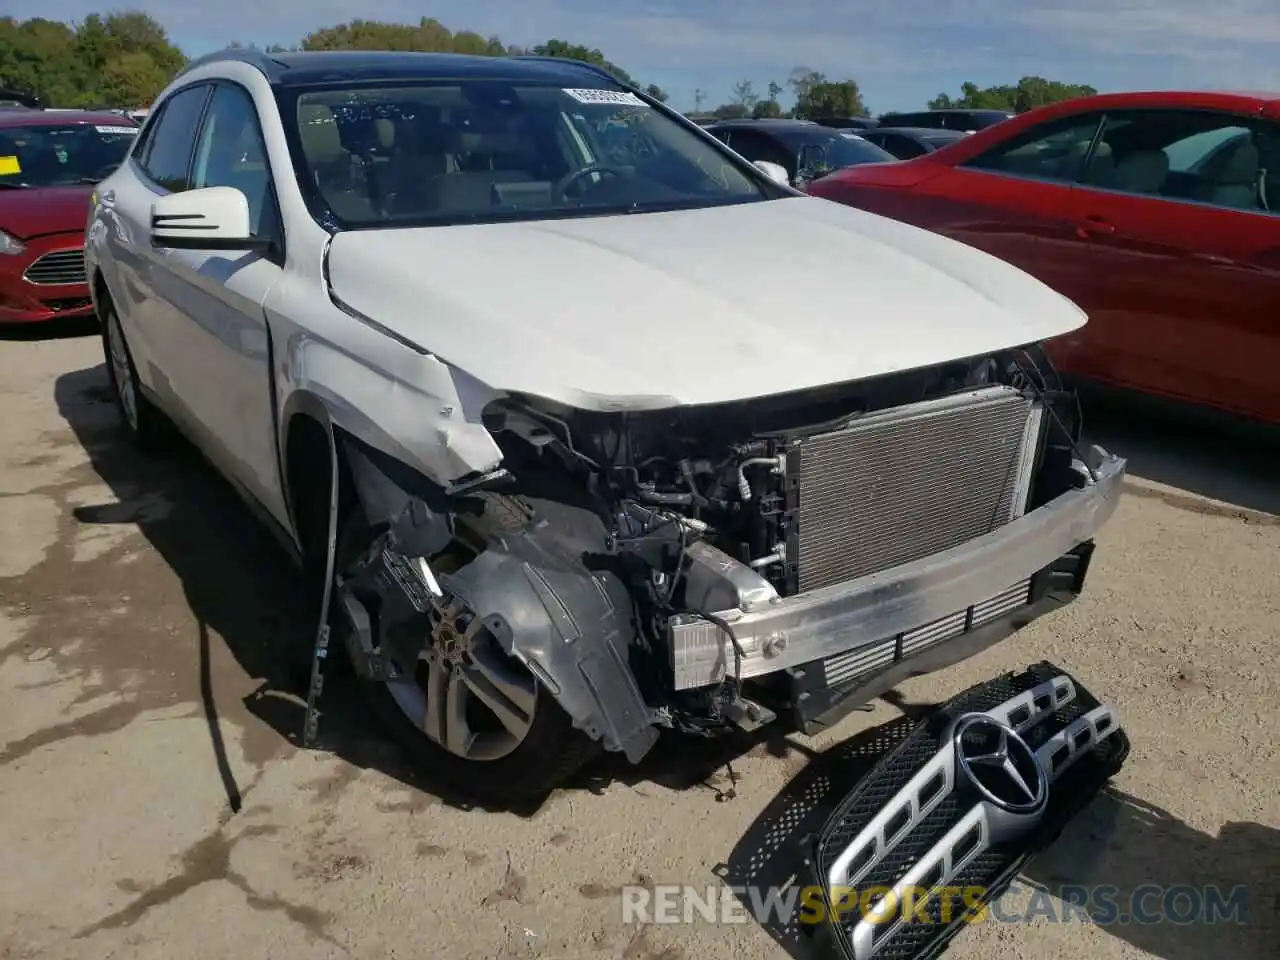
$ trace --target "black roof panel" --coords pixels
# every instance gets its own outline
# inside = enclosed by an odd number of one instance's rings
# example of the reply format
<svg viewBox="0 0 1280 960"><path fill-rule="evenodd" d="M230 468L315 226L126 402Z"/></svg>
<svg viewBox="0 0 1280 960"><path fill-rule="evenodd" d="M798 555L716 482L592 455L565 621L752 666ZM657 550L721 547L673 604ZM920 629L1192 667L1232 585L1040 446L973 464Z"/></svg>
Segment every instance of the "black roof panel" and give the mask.
<svg viewBox="0 0 1280 960"><path fill-rule="evenodd" d="M928 127L894 126L872 128L863 132L867 134L875 134L879 133L908 136L923 139L960 139L968 136L965 132L953 129Z"/></svg>
<svg viewBox="0 0 1280 960"><path fill-rule="evenodd" d="M388 80L490 79L515 83L527 82L593 86L620 82L602 68L572 60L531 57L494 57L439 53L341 50L247 55L245 51L235 50L201 59L205 63L217 59L236 59L253 63L265 72L273 84L287 87L318 84Z"/></svg>
<svg viewBox="0 0 1280 960"><path fill-rule="evenodd" d="M736 119L715 120L710 125L720 127L766 128L773 130L802 128L808 130L819 128L819 125L807 120L786 118L740 118Z"/></svg>

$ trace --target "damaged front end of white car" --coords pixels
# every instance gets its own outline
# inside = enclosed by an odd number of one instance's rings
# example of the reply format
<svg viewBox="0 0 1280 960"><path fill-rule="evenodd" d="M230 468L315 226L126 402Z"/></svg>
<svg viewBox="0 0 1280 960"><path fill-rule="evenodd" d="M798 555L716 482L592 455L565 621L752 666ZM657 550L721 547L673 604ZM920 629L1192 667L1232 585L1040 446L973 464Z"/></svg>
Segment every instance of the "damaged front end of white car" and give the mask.
<svg viewBox="0 0 1280 960"><path fill-rule="evenodd" d="M510 800L554 789L602 747L638 763L664 728L703 736L773 725L779 730L818 731L903 680L969 657L1080 593L1093 549L1092 537L1116 507L1124 474L1124 460L1081 445L1076 398L1062 389L1041 349L1033 345L838 385L725 403L607 412L510 392L487 404L482 421L502 452L501 468L443 490L386 454L343 433L337 437L351 507L335 540L335 621L385 720L442 780L465 792Z"/></svg>

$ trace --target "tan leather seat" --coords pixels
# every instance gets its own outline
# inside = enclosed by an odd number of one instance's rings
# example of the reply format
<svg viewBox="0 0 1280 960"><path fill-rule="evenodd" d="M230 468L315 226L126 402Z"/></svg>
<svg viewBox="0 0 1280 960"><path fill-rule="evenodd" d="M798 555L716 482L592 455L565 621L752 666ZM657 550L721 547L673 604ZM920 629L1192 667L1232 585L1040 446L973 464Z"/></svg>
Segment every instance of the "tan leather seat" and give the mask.
<svg viewBox="0 0 1280 960"><path fill-rule="evenodd" d="M1206 199L1214 205L1239 209L1255 209L1259 207L1258 187L1260 171L1260 153L1257 147L1251 140L1245 139L1231 151L1230 157L1212 175L1213 186Z"/></svg>
<svg viewBox="0 0 1280 960"><path fill-rule="evenodd" d="M304 153L312 170L319 171L335 164L349 162L350 156L343 146L337 126L336 118L331 109L324 104L306 104L299 108L298 120L300 137Z"/></svg>
<svg viewBox="0 0 1280 960"><path fill-rule="evenodd" d="M396 141L396 125L391 119L383 117L375 119L375 125L376 135L379 147L385 154L389 154L393 151Z"/></svg>
<svg viewBox="0 0 1280 960"><path fill-rule="evenodd" d="M340 218L351 220L368 220L377 218L376 209L370 197L368 184L362 168L356 159L343 145L337 119L332 110L326 105L313 103L300 106L298 118L303 151L313 175L315 184L330 207Z"/></svg>
<svg viewBox="0 0 1280 960"><path fill-rule="evenodd" d="M1258 137L1259 157L1259 175L1258 182L1259 206L1274 213L1280 213L1280 136L1264 133Z"/></svg>
<svg viewBox="0 0 1280 960"><path fill-rule="evenodd" d="M385 189L383 200L387 209L398 215L428 214L433 212L429 207L427 184L433 178L449 172L453 169L447 152L444 132L436 118L421 114L413 118L402 120L398 126L390 158L383 170Z"/></svg>
<svg viewBox="0 0 1280 960"><path fill-rule="evenodd" d="M1112 188L1126 192L1144 194L1159 194L1164 185L1169 171L1169 159L1163 150L1139 150L1128 154L1116 164L1112 178Z"/></svg>

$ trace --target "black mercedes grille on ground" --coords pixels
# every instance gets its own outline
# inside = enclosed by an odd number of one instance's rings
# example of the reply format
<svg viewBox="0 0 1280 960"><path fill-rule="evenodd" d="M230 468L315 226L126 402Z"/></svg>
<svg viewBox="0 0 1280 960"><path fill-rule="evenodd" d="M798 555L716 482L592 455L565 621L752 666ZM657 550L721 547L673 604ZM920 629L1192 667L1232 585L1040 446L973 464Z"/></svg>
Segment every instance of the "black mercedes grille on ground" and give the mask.
<svg viewBox="0 0 1280 960"><path fill-rule="evenodd" d="M970 688L919 725L905 741L883 758L838 807L818 835L811 861L827 897L829 913L840 913L827 930L849 960L923 960L939 956L979 908L1002 895L1030 856L1047 846L1120 768L1130 748L1113 709L1100 703L1076 681L1053 665L1044 663ZM957 719L982 713L977 723L994 737L989 743L974 742ZM980 766L1009 733L1005 754L1014 766L996 769ZM1030 794L1011 796L1012 786L1033 785L1039 775L1048 795L1036 806ZM902 900L883 891L895 889L918 906L902 909Z"/></svg>
<svg viewBox="0 0 1280 960"><path fill-rule="evenodd" d="M24 277L31 283L41 285L61 285L86 283L86 273L83 248L76 248L51 252L37 259L25 270Z"/></svg>

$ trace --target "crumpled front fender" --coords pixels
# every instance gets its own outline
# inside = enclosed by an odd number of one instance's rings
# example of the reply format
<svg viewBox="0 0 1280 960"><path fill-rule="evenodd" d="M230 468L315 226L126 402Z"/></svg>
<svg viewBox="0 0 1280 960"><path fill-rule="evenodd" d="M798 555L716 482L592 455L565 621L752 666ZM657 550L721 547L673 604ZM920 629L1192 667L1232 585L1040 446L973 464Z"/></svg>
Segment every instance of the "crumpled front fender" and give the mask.
<svg viewBox="0 0 1280 960"><path fill-rule="evenodd" d="M506 532L494 539L483 553L456 573L438 577L442 588L463 600L483 621L506 652L523 662L568 713L575 726L610 750L623 752L632 763L639 762L658 738L653 712L645 702L627 661L635 631L631 601L624 585L613 574L590 571L580 560L583 551L572 549L563 539L565 527L554 523L536 523L520 532Z"/></svg>

